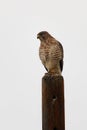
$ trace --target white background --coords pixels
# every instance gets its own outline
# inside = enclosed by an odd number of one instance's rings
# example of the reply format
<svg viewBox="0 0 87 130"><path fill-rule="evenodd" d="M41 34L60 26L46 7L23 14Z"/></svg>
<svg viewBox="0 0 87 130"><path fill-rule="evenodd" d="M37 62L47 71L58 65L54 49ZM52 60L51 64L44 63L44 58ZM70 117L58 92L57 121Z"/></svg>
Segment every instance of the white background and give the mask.
<svg viewBox="0 0 87 130"><path fill-rule="evenodd" d="M61 42L64 48L64 67L63 74L65 82L65 96L66 130L80 130L87 129L87 69L87 4L86 0L30 0L0 0L0 130L41 130L42 125L41 117L41 79L45 72L46 72L39 59L38 53L38 49L40 44L39 40L37 40L37 33L43 30L47 31L51 34L58 40Z"/></svg>

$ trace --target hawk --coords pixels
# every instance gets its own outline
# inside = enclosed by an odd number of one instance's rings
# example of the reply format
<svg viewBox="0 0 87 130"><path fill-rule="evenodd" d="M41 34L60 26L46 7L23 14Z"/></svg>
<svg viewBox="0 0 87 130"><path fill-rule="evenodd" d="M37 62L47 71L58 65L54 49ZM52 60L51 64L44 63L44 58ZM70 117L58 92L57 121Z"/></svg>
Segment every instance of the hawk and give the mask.
<svg viewBox="0 0 87 130"><path fill-rule="evenodd" d="M63 48L62 44L53 37L46 31L41 31L43 32L39 32L37 35L38 40L39 39L41 43L40 42L39 52L39 56L41 61L45 68L48 72L48 74L55 75L61 75L61 73L63 69L63 56L64 58L63 53Z"/></svg>

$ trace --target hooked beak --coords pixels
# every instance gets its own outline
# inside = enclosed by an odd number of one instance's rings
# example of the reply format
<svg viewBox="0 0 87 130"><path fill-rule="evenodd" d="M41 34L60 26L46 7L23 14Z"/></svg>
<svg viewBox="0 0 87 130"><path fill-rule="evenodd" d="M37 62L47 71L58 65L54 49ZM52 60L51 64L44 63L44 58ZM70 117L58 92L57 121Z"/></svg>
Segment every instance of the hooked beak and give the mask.
<svg viewBox="0 0 87 130"><path fill-rule="evenodd" d="M39 39L39 34L37 34L37 39Z"/></svg>

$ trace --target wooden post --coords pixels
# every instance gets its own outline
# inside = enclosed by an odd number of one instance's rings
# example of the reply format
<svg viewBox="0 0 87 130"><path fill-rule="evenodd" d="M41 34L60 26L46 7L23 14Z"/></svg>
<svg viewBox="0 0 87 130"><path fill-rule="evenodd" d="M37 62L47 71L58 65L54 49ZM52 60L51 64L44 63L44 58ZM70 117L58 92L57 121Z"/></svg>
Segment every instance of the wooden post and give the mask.
<svg viewBox="0 0 87 130"><path fill-rule="evenodd" d="M46 75L42 78L42 130L65 130L65 124L64 109L64 81L62 76L52 76L54 77Z"/></svg>

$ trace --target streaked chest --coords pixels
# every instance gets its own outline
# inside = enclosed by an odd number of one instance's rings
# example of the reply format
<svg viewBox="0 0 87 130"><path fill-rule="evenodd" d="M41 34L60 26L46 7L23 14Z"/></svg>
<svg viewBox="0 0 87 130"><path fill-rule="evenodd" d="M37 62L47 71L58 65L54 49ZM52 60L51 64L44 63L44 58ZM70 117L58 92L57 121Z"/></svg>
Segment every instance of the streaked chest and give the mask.
<svg viewBox="0 0 87 130"><path fill-rule="evenodd" d="M50 46L45 44L41 44L39 49L39 53L40 59L45 61L46 60L49 58Z"/></svg>

